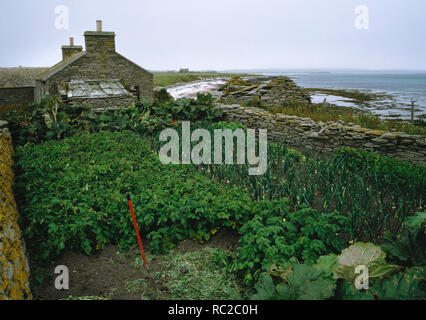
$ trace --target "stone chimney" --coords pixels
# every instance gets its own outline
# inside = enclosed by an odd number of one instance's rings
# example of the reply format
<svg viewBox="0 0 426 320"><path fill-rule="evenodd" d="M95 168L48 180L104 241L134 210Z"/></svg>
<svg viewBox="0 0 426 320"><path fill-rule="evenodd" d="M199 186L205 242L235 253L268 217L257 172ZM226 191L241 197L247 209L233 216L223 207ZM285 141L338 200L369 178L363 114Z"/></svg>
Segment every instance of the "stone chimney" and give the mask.
<svg viewBox="0 0 426 320"><path fill-rule="evenodd" d="M68 58L77 53L82 52L83 48L82 46L75 46L74 43L74 38L71 37L70 40L70 44L66 46L62 46L62 59L64 60Z"/></svg>
<svg viewBox="0 0 426 320"><path fill-rule="evenodd" d="M97 29L96 31L98 32L102 32L102 21L100 20L98 20L96 21Z"/></svg>
<svg viewBox="0 0 426 320"><path fill-rule="evenodd" d="M115 52L115 32L106 32L102 31L102 21L97 19L96 23L96 27L97 31L87 31L84 33L85 39L86 50L88 54L93 54L111 52Z"/></svg>

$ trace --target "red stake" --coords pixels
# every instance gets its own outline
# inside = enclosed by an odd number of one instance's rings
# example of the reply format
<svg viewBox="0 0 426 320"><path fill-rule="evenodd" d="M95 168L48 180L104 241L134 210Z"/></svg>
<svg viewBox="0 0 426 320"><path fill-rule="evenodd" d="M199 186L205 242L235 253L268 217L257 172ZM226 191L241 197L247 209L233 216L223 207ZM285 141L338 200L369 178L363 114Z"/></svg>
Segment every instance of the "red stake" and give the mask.
<svg viewBox="0 0 426 320"><path fill-rule="evenodd" d="M140 236L138 228L136 219L134 213L132 203L130 199L130 195L131 194L127 193L127 198L132 216L133 221L136 233L138 240L139 245L141 253L144 263L144 265L147 265L147 261L146 261L144 252Z"/></svg>

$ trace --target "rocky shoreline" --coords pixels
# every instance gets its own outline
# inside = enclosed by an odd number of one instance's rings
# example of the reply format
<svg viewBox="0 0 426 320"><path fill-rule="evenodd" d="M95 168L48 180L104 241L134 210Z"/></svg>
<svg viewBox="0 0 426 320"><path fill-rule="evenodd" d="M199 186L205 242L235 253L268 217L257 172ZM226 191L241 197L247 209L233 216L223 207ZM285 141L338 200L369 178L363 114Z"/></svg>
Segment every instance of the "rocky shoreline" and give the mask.
<svg viewBox="0 0 426 320"><path fill-rule="evenodd" d="M311 102L311 98L308 91L296 85L294 81L287 77L282 76L280 77L256 77L243 79L238 77L235 77L231 79L223 86L218 90L223 93L220 98L220 102L246 104L253 104L260 103L266 106L272 106L277 104L282 105L309 105Z"/></svg>

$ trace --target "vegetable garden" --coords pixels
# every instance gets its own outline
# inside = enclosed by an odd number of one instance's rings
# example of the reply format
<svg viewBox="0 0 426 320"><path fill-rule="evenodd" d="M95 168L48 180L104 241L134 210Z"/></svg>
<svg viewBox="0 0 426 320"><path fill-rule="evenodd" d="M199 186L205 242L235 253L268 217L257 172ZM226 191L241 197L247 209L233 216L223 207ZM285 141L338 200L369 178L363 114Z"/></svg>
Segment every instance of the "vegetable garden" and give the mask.
<svg viewBox="0 0 426 320"><path fill-rule="evenodd" d="M125 194L130 192L138 222L152 254L166 254L186 238L205 243L222 229L239 235L239 244L235 251L225 254L220 249L211 253L227 275L236 279L241 289L241 298L249 299L425 299L425 234L426 214L424 207L426 166L389 158L359 149L343 148L331 156L291 150L282 142L268 143L268 170L263 176L248 176L248 165L162 165L157 155L160 145L158 134L163 128L174 127L179 130L181 120L191 121L191 129L245 128L239 124L223 122L221 111L213 107L212 96L200 94L197 99L182 99L165 102L142 101L126 109L111 110L95 116L87 106L67 107L59 105L57 98L51 97L18 111L12 111L7 115L16 151L16 187L15 194L22 219L21 225L29 250L34 283L42 278L42 266L67 250L79 251L90 255L110 244L117 244L123 252L135 247L136 243ZM354 287L357 265L365 265L369 270L369 288L359 290Z"/></svg>

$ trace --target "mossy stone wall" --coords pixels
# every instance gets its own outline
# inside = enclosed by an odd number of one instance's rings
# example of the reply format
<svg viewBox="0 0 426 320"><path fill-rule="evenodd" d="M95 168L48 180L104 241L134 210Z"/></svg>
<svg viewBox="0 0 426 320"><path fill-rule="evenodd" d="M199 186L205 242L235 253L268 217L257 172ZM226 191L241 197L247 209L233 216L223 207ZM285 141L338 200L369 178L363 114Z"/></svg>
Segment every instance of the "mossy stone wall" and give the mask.
<svg viewBox="0 0 426 320"><path fill-rule="evenodd" d="M11 138L4 128L0 128L0 300L12 300L31 299L32 297L30 290L29 279L29 265L24 250L24 244L18 222L19 217L13 193L13 184L14 178L13 167L13 150ZM2 121L2 126L6 123Z"/></svg>

